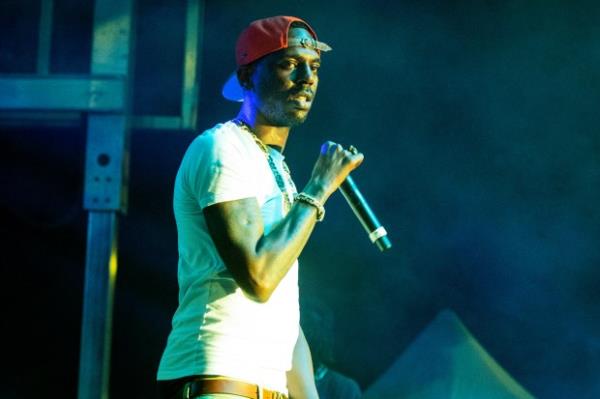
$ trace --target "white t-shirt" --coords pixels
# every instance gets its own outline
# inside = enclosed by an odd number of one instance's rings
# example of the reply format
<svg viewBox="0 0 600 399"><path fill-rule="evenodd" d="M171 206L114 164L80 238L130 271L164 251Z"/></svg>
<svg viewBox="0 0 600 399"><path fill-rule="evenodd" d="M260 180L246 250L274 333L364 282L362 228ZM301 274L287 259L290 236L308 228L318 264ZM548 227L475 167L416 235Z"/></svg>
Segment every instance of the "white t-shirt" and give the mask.
<svg viewBox="0 0 600 399"><path fill-rule="evenodd" d="M231 276L219 255L208 232L202 209L216 203L247 198L256 198L260 207L266 234L284 217L283 197L265 156L250 134L231 121L216 126L200 135L192 142L183 159L176 179L174 193L174 210L178 233L179 262L178 266L179 306L173 318L171 332L158 369L157 380L168 380L194 375L222 375L258 384L273 390L286 392L286 371L291 368L292 354L299 330L298 283L298 266L296 261L266 303L255 302L246 296ZM269 149L281 176L286 176L282 165L284 156L275 150ZM284 177L288 192L293 193L293 189Z"/></svg>

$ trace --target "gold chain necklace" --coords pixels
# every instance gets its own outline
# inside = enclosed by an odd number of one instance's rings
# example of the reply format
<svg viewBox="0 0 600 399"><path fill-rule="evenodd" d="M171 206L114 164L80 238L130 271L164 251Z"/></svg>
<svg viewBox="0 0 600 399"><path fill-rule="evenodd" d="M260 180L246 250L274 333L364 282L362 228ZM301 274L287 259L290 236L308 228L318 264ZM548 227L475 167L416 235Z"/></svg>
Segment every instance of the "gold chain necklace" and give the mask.
<svg viewBox="0 0 600 399"><path fill-rule="evenodd" d="M291 174L289 168L284 160L282 160L283 169L286 175L288 184L292 191L292 195L287 189L283 177L282 177L268 148L256 135L250 126L245 122L236 118L231 121L250 134L255 142L265 155L278 187L284 200L284 210L286 214L289 211L294 201L294 195L297 191L296 187L291 178Z"/></svg>

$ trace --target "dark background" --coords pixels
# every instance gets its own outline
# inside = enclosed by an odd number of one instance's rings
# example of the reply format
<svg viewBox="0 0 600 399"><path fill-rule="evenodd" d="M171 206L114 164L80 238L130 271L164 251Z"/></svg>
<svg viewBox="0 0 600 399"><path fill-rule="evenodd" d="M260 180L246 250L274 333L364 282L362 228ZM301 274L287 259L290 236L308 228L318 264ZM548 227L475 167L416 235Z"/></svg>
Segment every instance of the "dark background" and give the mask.
<svg viewBox="0 0 600 399"><path fill-rule="evenodd" d="M540 398L600 398L600 136L597 110L600 103L600 3L593 1L293 1L206 1L199 107L200 131L236 115L238 106L220 98L220 87L234 67L233 48L238 33L251 20L280 13L304 17L335 51L324 55L319 94L308 122L293 131L285 154L300 189L306 182L321 143L328 139L357 146L367 158L354 176L395 243L391 252L380 254L370 242L338 193L327 204L327 219L317 228L301 258L301 294L307 298L317 298L335 311L335 367L368 388L440 310L450 307L491 355L530 392ZM82 208L85 124L71 127L7 126L0 127L0 174L1 262L3 362L0 390L1 398L70 397L76 396L87 216ZM156 368L176 305L176 233L171 208L171 190L180 158L197 132L133 130L131 146L131 176L129 213L121 219L119 271L114 312L111 394L112 398L153 397ZM175 23L183 11L182 2L140 1L139 50L153 61L136 65L136 110L143 114L158 108L174 114L179 111L167 88L181 84L178 77L163 73L164 80L151 80L152 72L167 71L181 45L182 27ZM34 73L39 1L0 1L0 73ZM88 73L92 3L56 0L51 73Z"/></svg>

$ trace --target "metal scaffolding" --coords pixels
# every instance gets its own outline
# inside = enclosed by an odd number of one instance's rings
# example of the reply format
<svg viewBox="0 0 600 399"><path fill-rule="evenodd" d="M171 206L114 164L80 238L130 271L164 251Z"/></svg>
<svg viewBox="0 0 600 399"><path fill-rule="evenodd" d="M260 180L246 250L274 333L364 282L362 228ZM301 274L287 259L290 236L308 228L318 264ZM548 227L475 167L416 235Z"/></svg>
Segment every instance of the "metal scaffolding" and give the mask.
<svg viewBox="0 0 600 399"><path fill-rule="evenodd" d="M54 75L50 73L51 40L54 0L41 0L36 69L35 75L0 75L0 124L9 125L34 124L38 125L79 124L87 118L87 136L83 206L89 212L81 335L78 399L108 399L113 301L118 259L117 239L119 216L126 212L129 168L129 142L130 128L159 129L195 129L198 88L198 47L201 40L201 23L204 5L203 0L186 0L184 51L181 60L183 81L180 93L181 103L181 115L177 117L157 115L132 116L131 99L135 41L135 0L96 0L94 10L90 74L86 76Z"/></svg>

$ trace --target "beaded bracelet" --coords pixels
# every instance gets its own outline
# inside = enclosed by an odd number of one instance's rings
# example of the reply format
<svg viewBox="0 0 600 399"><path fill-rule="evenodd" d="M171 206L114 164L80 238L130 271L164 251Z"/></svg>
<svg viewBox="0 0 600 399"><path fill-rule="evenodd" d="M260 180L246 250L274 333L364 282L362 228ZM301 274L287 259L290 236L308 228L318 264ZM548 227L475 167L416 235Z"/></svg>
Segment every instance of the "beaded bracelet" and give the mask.
<svg viewBox="0 0 600 399"><path fill-rule="evenodd" d="M295 201L299 201L304 202L316 208L317 209L317 213L316 217L318 222L322 221L325 216L325 209L321 202L315 198L303 192L301 192L295 196Z"/></svg>

